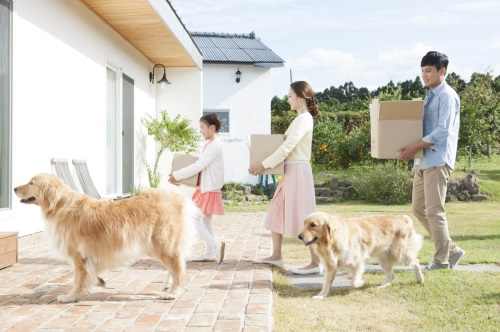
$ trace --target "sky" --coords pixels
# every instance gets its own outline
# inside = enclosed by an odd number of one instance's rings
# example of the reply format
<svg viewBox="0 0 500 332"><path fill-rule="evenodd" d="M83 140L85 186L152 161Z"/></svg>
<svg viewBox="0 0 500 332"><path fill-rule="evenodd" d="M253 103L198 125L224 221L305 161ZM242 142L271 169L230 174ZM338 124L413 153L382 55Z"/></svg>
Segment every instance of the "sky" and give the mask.
<svg viewBox="0 0 500 332"><path fill-rule="evenodd" d="M445 53L449 58L448 72L455 72L468 83L472 73L491 71L494 76L500 75L500 0L427 0L413 1L391 0L349 0L345 1L331 0L169 0L188 31L246 34L254 32L261 41L280 57L285 60L284 67L271 69L272 96L284 97L288 93L291 71L292 81L307 80L316 92L351 81L357 88L366 87L371 91L392 81L395 83L415 79L421 73L420 60L428 51L435 50Z"/></svg>

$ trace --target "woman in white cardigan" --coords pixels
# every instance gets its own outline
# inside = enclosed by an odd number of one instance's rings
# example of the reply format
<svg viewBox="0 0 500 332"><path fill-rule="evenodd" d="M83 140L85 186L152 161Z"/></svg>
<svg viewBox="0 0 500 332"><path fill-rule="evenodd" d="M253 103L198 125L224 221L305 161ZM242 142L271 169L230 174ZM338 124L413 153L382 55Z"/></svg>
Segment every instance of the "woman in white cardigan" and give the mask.
<svg viewBox="0 0 500 332"><path fill-rule="evenodd" d="M258 258L254 262L282 266L282 236L297 236L303 228L303 221L308 215L316 210L316 203L313 177L310 162L312 149L313 117L318 114L318 107L314 92L308 83L304 81L298 81L291 84L288 96L288 101L292 110L296 110L298 114L285 133L285 142L269 157L260 163L256 163L249 168L249 174L258 175L268 168L273 168L284 160L285 168L284 174L276 190L265 219L265 227L271 231L273 247L271 256L264 258ZM311 263L303 267L291 270L297 274L311 274L320 272L320 262L310 246Z"/></svg>
<svg viewBox="0 0 500 332"><path fill-rule="evenodd" d="M223 215L224 213L221 190L224 183L224 164L222 143L218 137L218 132L221 126L221 119L214 113L205 115L200 118L200 132L206 141L202 153L199 158L195 163L174 172L169 175L169 182L178 185L177 181L188 178L199 173L198 186L192 197L193 200L200 210L202 214L201 220L203 224L197 223L196 227L200 236L206 241L205 252L203 255L191 258L194 261L216 261L220 264L224 257L224 251L225 243L216 241L212 226L212 215Z"/></svg>

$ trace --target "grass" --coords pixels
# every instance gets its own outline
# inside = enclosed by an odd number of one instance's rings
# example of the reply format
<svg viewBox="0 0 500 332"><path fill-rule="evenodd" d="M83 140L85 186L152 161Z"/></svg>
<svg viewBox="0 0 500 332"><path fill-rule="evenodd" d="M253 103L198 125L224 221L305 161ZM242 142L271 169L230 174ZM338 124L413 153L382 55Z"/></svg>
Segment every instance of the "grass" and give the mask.
<svg viewBox="0 0 500 332"><path fill-rule="evenodd" d="M500 279L496 272L477 272L441 271L434 273L425 273L426 280L424 284L416 284L413 272L407 271L397 272L393 286L382 289L376 287L386 278L380 273L365 273L365 285L359 289L332 289L329 297L322 301L312 300L311 296L317 294L319 290L304 290L295 288L289 284L283 270L275 268L274 293L275 331L496 331L500 321L498 304L500 299Z"/></svg>
<svg viewBox="0 0 500 332"><path fill-rule="evenodd" d="M290 285L283 269L274 268L274 315L276 331L497 331L500 324L500 275L496 272L440 271L425 274L426 280L424 284L417 284L412 271L397 271L392 287L381 289L376 288L385 278L383 273L365 273L365 285L360 289L332 289L328 298L323 301L310 299L321 289L308 290L300 289ZM467 252L459 264L500 264L500 218L499 213L500 191L500 156L488 160L484 159L476 160L470 165L466 161L457 163L452 178L462 178L472 169L477 171L481 191L489 195L488 200L480 203L466 202L449 202L446 206L451 238ZM403 213L411 216L411 205L380 205L350 201L318 206L321 211L348 216L385 213ZM284 262L288 264L307 262L309 258L308 250L294 237L284 238L283 246ZM430 238L414 217L416 232L425 235L424 245L419 254L420 263L425 264L431 260L434 252ZM236 207L233 211L267 211L267 203L243 207ZM322 172L315 172L315 182L323 182L333 175ZM333 174L342 180L359 171L355 169Z"/></svg>
<svg viewBox="0 0 500 332"><path fill-rule="evenodd" d="M455 170L452 174L452 178L459 178L463 177L473 170L476 171L479 181L479 185L482 192L486 193L489 197L488 201L500 202L500 155L495 155L489 159L485 157L473 160L470 164L467 160L459 160L455 166Z"/></svg>
<svg viewBox="0 0 500 332"><path fill-rule="evenodd" d="M322 302L311 299L321 289L307 290L299 289L290 285L282 269L274 269L274 293L275 331L297 331L301 330L326 331L496 331L500 321L500 274L496 272L440 271L425 274L426 280L424 284L418 284L412 271L396 271L394 285L384 289L375 288L385 280L383 273L365 273L365 285L360 289L332 289L328 298ZM498 216L498 202L471 203L453 202L447 205L450 236L467 252L459 264L500 264L500 224ZM411 215L410 205L389 206L364 204L360 202L346 202L344 203L318 206L319 210L347 216L357 216L365 214L394 213L405 213ZM284 261L288 264L307 262L309 258L308 250L295 238L289 237L284 239L283 245ZM432 258L434 250L429 237L419 222L414 222L417 232L425 235L424 245L419 254L420 263L427 264Z"/></svg>

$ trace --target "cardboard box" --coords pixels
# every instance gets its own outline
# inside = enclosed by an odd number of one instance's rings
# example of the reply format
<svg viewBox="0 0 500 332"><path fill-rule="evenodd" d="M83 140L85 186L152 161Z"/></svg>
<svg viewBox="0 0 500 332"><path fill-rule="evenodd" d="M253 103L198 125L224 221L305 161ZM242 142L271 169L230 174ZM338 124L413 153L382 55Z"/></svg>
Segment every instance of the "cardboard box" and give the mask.
<svg viewBox="0 0 500 332"><path fill-rule="evenodd" d="M384 101L380 102L378 99L374 99L370 105L371 137L371 156L380 159L397 159L400 153L397 150L403 146L419 142L423 137L423 123L424 101L420 100L404 101ZM414 157L423 157L423 151L421 150Z"/></svg>
<svg viewBox="0 0 500 332"><path fill-rule="evenodd" d="M18 232L0 232L0 269L10 266L14 265L18 260Z"/></svg>
<svg viewBox="0 0 500 332"><path fill-rule="evenodd" d="M249 145L250 149L250 166L258 162L262 162L264 160L272 154L282 145L285 140L285 136L282 134L252 134L250 137L250 141ZM261 174L284 174L284 161L275 167L264 170Z"/></svg>
<svg viewBox="0 0 500 332"><path fill-rule="evenodd" d="M190 165L194 163L198 160L198 157L182 154L178 153L174 153L173 157L172 166L172 172L179 170ZM181 180L177 181L181 184L193 187L197 187L199 173L195 175L186 179Z"/></svg>

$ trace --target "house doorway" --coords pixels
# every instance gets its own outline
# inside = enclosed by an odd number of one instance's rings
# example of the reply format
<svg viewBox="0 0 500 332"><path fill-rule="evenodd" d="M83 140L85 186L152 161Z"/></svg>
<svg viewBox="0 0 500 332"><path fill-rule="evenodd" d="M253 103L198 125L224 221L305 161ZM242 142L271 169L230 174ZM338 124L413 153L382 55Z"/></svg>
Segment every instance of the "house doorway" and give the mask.
<svg viewBox="0 0 500 332"><path fill-rule="evenodd" d="M120 195L132 192L134 181L134 80L128 76L122 73L122 70L108 65L107 70L106 113L106 195Z"/></svg>

